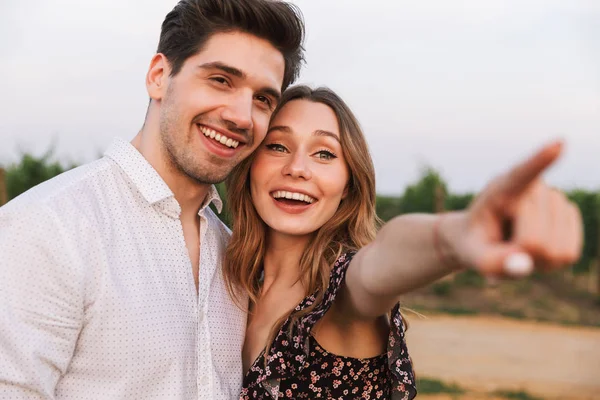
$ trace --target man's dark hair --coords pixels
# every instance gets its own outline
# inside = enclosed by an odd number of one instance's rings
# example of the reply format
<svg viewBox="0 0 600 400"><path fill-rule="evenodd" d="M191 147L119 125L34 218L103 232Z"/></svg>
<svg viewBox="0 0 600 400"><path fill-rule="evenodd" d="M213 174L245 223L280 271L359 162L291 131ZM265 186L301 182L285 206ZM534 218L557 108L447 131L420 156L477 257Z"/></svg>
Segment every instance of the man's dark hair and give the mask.
<svg viewBox="0 0 600 400"><path fill-rule="evenodd" d="M276 0L181 0L165 18L163 22L157 52L165 55L171 65L171 75L175 76L188 58L198 53L214 33L239 31L251 34L268 41L283 54L285 62L285 69L282 90L286 88L298 78L301 66L304 60L303 45L305 30L302 14L296 5Z"/></svg>

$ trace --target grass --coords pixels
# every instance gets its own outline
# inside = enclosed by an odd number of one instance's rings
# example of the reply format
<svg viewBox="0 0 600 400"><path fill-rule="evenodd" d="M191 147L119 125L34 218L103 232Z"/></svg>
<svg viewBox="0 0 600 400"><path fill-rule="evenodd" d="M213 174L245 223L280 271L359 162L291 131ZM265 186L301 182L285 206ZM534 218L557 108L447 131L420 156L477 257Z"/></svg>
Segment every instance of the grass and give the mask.
<svg viewBox="0 0 600 400"><path fill-rule="evenodd" d="M459 396L470 392L466 389L461 387L454 383L446 383L436 379L424 377L426 378L417 378L417 386L418 394L423 395L444 394L448 394L455 398L461 398L454 396ZM497 390L489 394L494 396L512 400L544 400L541 398L530 394L523 390L516 391L514 390L504 390Z"/></svg>
<svg viewBox="0 0 600 400"><path fill-rule="evenodd" d="M440 306L442 307L435 308L435 311L453 315L473 315L480 314L480 312L476 310L460 307L444 306Z"/></svg>
<svg viewBox="0 0 600 400"><path fill-rule="evenodd" d="M467 287L484 288L486 285L486 281L481 275L474 271L470 269L459 273L455 275L454 279L454 283L460 286Z"/></svg>
<svg viewBox="0 0 600 400"><path fill-rule="evenodd" d="M600 295L587 292L582 289L579 281L565 282L564 273L546 275L520 281L507 281L495 288L489 290L485 280L474 271L468 270L454 275L453 279L441 280L432 284L415 295L407 295L404 300L407 307L422 312L431 312L459 316L492 315L506 317L515 320L528 320L568 326L579 326L600 327L600 319L597 312L600 308Z"/></svg>
<svg viewBox="0 0 600 400"><path fill-rule="evenodd" d="M514 310L500 310L499 313L500 315L511 318L521 320L528 319L524 312L520 310L516 310L512 309ZM534 318L529 318L529 319L533 320L537 320Z"/></svg>
<svg viewBox="0 0 600 400"><path fill-rule="evenodd" d="M508 399L517 400L544 400L540 398L532 395L522 390L520 391L502 390L498 390L493 393L494 395Z"/></svg>
<svg viewBox="0 0 600 400"><path fill-rule="evenodd" d="M437 282L432 285L432 289L433 293L437 296L445 297L451 295L453 288L453 286L451 282L447 281L441 281Z"/></svg>
<svg viewBox="0 0 600 400"><path fill-rule="evenodd" d="M583 323L579 321L571 321L567 320L535 317L527 317L522 311L516 310L502 310L494 309L490 314L518 320L525 320L555 324L566 326L575 326L573 327L587 326L595 328L600 328L600 322ZM483 314L487 314L481 311L462 307L444 306L435 307L411 306L410 309L422 314L433 313L438 313L459 316L470 316Z"/></svg>
<svg viewBox="0 0 600 400"><path fill-rule="evenodd" d="M443 382L439 380L428 378L417 378L417 390L419 394L436 394L440 393L455 394L461 394L466 393L464 389L455 384L448 384Z"/></svg>
<svg viewBox="0 0 600 400"><path fill-rule="evenodd" d="M532 299L530 302L531 306L532 306L538 309L546 310L550 310L553 308L553 304L546 298L538 298L536 299Z"/></svg>
<svg viewBox="0 0 600 400"><path fill-rule="evenodd" d="M462 307L446 306L433 307L423 306L418 305L416 306L411 306L408 308L422 314L430 313L434 313L447 314L461 316L465 316L481 314L481 312L477 310L470 309Z"/></svg>

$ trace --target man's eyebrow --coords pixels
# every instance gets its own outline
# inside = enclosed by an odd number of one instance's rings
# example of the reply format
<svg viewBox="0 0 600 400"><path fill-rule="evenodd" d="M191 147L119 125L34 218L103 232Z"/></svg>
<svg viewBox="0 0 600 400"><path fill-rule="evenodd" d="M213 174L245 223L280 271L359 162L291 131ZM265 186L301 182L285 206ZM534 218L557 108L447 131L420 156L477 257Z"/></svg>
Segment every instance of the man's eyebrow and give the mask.
<svg viewBox="0 0 600 400"><path fill-rule="evenodd" d="M199 68L204 69L218 69L231 75L244 79L246 78L246 74L241 70L218 61L216 62L212 62L203 64L198 66Z"/></svg>
<svg viewBox="0 0 600 400"><path fill-rule="evenodd" d="M317 130L312 133L312 136L323 136L330 137L334 139L339 142L340 142L338 135L329 131L323 130ZM293 133L292 129L288 126L280 125L275 125L277 126L273 126L268 129L268 133L269 133L273 131L280 131L286 133Z"/></svg>
<svg viewBox="0 0 600 400"><path fill-rule="evenodd" d="M241 70L237 68L223 63L218 61L203 64L198 66L198 68L205 69L217 69L222 71L226 73L241 79L247 79L247 74ZM258 91L266 95L270 96L278 103L281 98L281 91L276 89L272 87L266 87L262 88Z"/></svg>

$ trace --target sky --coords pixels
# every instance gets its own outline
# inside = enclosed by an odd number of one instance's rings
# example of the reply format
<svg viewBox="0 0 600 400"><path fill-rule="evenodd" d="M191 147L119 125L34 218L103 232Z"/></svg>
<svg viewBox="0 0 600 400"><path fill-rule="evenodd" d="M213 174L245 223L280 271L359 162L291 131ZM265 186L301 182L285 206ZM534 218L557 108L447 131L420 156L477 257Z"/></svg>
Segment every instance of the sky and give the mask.
<svg viewBox="0 0 600 400"><path fill-rule="evenodd" d="M424 166L437 168L455 193L481 190L487 181L547 142L560 137L566 142L566 153L545 177L550 184L566 189L581 188L600 191L600 0L368 0L295 0L305 17L307 33L306 50L307 63L298 82L318 86L325 85L337 91L354 110L366 134L377 172L377 187L379 194L397 195L417 179ZM98 157L116 135L129 140L140 130L148 103L144 80L150 59L155 51L163 17L177 2L166 0L1 0L0 11L0 165L14 162L24 150L38 155L54 145L56 157L65 162L85 163Z"/></svg>

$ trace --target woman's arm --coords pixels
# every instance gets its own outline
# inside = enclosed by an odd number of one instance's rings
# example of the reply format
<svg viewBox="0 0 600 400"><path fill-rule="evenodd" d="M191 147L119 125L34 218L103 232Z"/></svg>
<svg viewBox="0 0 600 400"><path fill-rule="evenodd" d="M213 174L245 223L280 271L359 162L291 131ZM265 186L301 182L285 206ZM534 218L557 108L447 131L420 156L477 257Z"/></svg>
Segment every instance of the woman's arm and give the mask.
<svg viewBox="0 0 600 400"><path fill-rule="evenodd" d="M442 221L439 215L411 214L396 217L383 226L374 242L360 250L351 261L346 277L345 294L342 298L352 302L350 309L356 309L361 316L370 317L384 314L391 309L401 295L426 285L461 268L460 265L451 260L449 240L453 230L457 229L461 219L465 218L464 213L448 214ZM439 239L439 251L443 251L447 256L447 262L441 262L440 255L436 252L434 240L436 233Z"/></svg>
<svg viewBox="0 0 600 400"><path fill-rule="evenodd" d="M343 299L346 304L340 305L347 318L368 319L385 314L397 302L400 295L423 286L459 269L472 268L487 276L497 277L527 275L535 268L541 269L556 268L571 264L579 258L583 242L581 216L578 209L561 193L540 182L539 175L557 159L562 150L562 144L556 143L545 147L531 158L491 182L466 211L439 215L408 214L393 219L381 229L374 242L360 250L351 262L347 273ZM511 232L508 238L504 238L506 221L510 222Z"/></svg>

